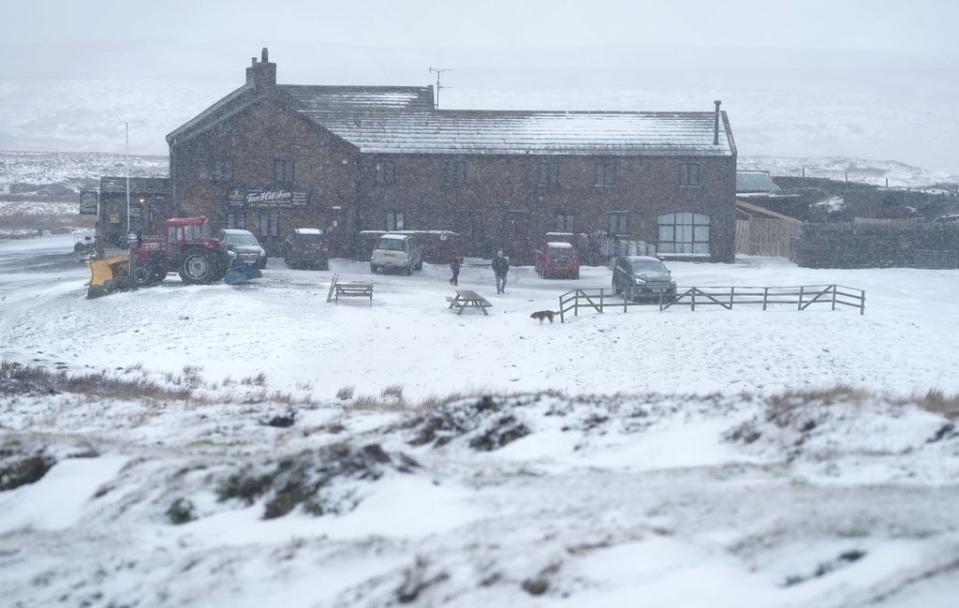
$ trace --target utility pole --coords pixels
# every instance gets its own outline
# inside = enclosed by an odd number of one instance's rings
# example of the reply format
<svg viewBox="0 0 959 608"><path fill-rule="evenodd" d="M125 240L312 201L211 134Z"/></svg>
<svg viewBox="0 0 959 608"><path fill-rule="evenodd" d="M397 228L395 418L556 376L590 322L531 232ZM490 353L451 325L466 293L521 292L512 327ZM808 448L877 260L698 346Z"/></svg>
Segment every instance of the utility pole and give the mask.
<svg viewBox="0 0 959 608"><path fill-rule="evenodd" d="M126 203L127 235L129 235L131 226L130 217L130 175L129 152L129 133L128 122L125 122L125 157L126 179Z"/></svg>
<svg viewBox="0 0 959 608"><path fill-rule="evenodd" d="M435 109L439 109L440 90L444 88L450 88L441 86L441 74L453 70L445 68L433 68L431 65L429 68L429 72L436 74L435 104Z"/></svg>

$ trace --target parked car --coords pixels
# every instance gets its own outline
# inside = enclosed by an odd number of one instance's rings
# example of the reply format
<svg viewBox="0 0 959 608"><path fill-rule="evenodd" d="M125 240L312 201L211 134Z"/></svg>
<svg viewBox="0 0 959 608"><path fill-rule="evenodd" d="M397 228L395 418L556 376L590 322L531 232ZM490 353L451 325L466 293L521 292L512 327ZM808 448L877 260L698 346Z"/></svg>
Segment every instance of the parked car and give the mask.
<svg viewBox="0 0 959 608"><path fill-rule="evenodd" d="M266 267L267 261L267 255L265 249L261 247L257 239L250 231L239 229L224 229L219 232L218 238L223 244L227 251L235 253L240 263L262 269Z"/></svg>
<svg viewBox="0 0 959 608"><path fill-rule="evenodd" d="M671 273L661 260L654 257L640 256L623 256L616 259L613 270L612 286L616 293L625 293L628 298L634 301L663 299L671 302L676 296L676 284L671 278Z"/></svg>
<svg viewBox="0 0 959 608"><path fill-rule="evenodd" d="M580 259L578 253L572 244L564 242L547 242L544 249L534 251L534 258L535 270L544 278L564 278L579 279Z"/></svg>
<svg viewBox="0 0 959 608"><path fill-rule="evenodd" d="M402 271L407 275L411 274L413 270L420 270L422 266L422 253L418 241L413 237L406 235L394 233L386 233L379 238L371 256L370 264L371 272L375 273L381 270L389 269Z"/></svg>
<svg viewBox="0 0 959 608"><path fill-rule="evenodd" d="M296 228L285 239L286 247L285 263L291 268L311 267L325 270L329 270L329 249L327 236L322 230L315 228Z"/></svg>

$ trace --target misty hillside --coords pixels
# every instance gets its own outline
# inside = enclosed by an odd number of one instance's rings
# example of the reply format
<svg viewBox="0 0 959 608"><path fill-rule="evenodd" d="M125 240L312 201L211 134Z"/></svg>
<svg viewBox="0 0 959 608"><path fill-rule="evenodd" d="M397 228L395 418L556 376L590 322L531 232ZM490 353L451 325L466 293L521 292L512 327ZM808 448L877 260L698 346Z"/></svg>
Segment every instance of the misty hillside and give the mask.
<svg viewBox="0 0 959 608"><path fill-rule="evenodd" d="M0 151L0 195L7 199L26 196L46 200L59 200L64 197L72 201L80 188L96 188L102 175L125 175L125 157L121 154L86 152L22 152ZM130 155L130 175L147 177L165 176L169 167L166 156Z"/></svg>

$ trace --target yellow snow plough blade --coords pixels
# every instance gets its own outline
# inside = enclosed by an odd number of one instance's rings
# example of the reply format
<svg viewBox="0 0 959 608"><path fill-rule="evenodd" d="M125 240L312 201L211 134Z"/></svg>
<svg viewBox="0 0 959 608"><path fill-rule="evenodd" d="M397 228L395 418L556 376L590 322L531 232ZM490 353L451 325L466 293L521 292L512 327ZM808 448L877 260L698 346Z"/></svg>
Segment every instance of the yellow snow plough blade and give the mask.
<svg viewBox="0 0 959 608"><path fill-rule="evenodd" d="M120 289L128 289L134 284L130 273L129 255L117 255L102 259L94 260L89 263L91 271L91 279L89 283L87 297L92 298L99 297Z"/></svg>

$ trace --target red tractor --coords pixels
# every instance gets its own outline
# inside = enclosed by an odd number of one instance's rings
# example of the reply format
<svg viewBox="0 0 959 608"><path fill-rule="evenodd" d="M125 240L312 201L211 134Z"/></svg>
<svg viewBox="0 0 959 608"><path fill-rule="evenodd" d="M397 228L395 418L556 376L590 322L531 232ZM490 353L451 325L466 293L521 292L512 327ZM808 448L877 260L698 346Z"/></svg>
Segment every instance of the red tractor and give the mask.
<svg viewBox="0 0 959 608"><path fill-rule="evenodd" d="M130 247L130 262L131 272L137 284L146 285L163 281L169 272L177 272L185 283L209 283L223 279L230 265L229 254L221 242L211 236L205 216L193 218L171 218L164 222L162 236L139 237Z"/></svg>

